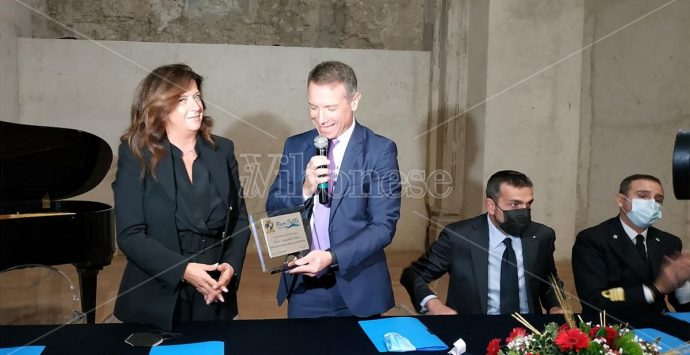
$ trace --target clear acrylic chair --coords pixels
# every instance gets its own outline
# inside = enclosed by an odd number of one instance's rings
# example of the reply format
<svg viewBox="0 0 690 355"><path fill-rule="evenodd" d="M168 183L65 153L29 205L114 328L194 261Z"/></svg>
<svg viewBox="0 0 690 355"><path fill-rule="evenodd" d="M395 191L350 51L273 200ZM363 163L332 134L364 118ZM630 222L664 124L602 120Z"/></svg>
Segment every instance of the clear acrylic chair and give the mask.
<svg viewBox="0 0 690 355"><path fill-rule="evenodd" d="M0 324L9 325L86 323L86 316L81 310L79 292L70 278L63 272L53 267L36 264L25 264L6 269L0 272Z"/></svg>

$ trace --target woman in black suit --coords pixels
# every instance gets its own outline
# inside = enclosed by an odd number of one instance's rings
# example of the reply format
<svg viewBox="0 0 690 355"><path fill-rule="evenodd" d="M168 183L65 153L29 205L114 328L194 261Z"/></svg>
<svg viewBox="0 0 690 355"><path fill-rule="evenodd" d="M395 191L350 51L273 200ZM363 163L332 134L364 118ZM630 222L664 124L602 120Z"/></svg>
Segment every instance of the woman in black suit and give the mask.
<svg viewBox="0 0 690 355"><path fill-rule="evenodd" d="M237 315L236 295L249 237L247 214L238 175L238 168L232 141L209 133L213 122L205 113L201 92L202 78L184 63L158 67L138 85L131 109L131 125L121 138L117 175L113 184L118 245L128 259L115 307L115 316L122 321L151 324L164 329L172 329L178 322L198 320L229 320ZM221 237L226 230L226 238Z"/></svg>

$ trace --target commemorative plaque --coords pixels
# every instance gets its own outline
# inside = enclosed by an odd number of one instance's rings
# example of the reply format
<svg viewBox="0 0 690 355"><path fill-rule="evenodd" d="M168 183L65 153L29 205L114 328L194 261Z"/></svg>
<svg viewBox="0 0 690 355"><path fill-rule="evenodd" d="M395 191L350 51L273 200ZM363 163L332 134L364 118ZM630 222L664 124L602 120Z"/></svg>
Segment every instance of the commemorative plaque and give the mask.
<svg viewBox="0 0 690 355"><path fill-rule="evenodd" d="M263 272L277 273L291 268L290 261L303 256L309 252L311 236L309 225L309 221L304 219L301 214L303 206L291 209L249 214L250 227L255 240L259 258Z"/></svg>

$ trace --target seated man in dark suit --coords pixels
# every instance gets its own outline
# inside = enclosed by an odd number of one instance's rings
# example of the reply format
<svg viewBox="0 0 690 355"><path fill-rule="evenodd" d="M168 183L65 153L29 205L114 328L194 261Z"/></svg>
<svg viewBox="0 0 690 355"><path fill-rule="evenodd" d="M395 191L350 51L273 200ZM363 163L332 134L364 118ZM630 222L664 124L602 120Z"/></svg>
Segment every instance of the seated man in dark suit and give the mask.
<svg viewBox="0 0 690 355"><path fill-rule="evenodd" d="M553 229L541 224L531 221L531 206L533 202L533 184L527 176L515 171L499 171L490 177L487 183L485 205L487 213L473 218L448 225L426 253L404 270L401 277L401 284L406 288L417 311L434 315L445 314L481 314L542 313L542 307L553 313L562 313L548 277L552 275L558 280L553 257L555 237ZM440 301L426 284L448 272L450 277L446 304Z"/></svg>
<svg viewBox="0 0 690 355"><path fill-rule="evenodd" d="M690 274L690 254L681 254L682 244L680 238L650 226L662 217L661 208L664 198L661 182L654 176L637 174L627 177L621 182L616 201L619 208L619 215L596 226L581 231L577 236L572 252L572 263L576 289L584 312L597 312L604 310L614 315L620 315L632 312L660 312L666 309L665 296L669 293L669 300L677 310L688 309L690 298L690 286L687 281ZM675 259L665 261L669 256Z"/></svg>

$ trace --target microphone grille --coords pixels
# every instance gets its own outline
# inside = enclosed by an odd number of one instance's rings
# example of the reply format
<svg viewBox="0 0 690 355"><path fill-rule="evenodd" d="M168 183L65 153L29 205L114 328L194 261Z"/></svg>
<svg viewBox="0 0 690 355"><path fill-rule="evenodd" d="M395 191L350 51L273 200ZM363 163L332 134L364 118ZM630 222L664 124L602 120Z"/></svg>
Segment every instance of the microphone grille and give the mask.
<svg viewBox="0 0 690 355"><path fill-rule="evenodd" d="M328 139L325 137L319 135L314 138L314 146L319 149L323 149L328 147Z"/></svg>

